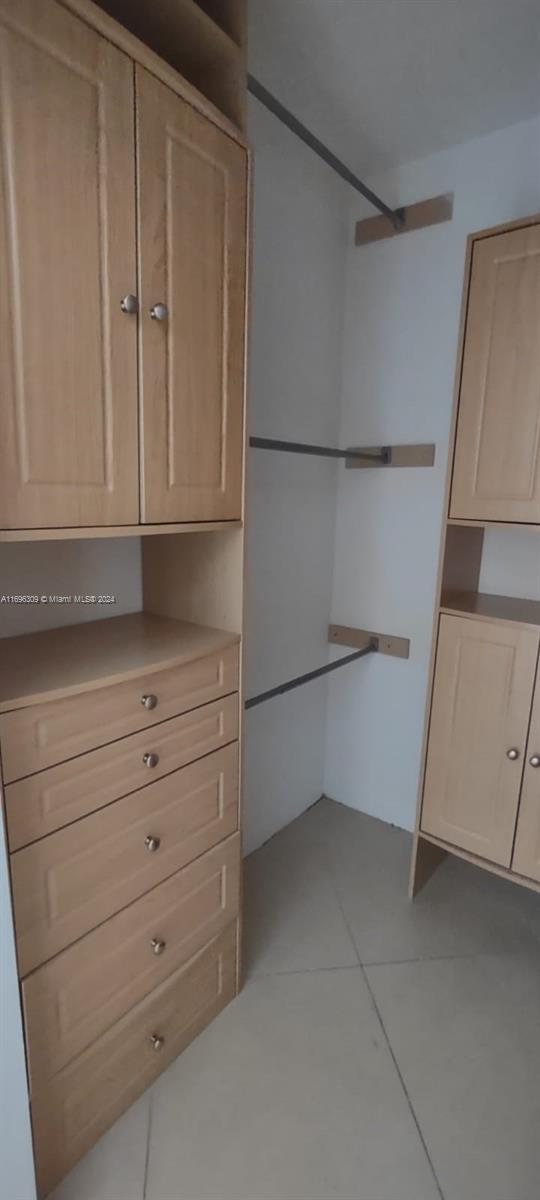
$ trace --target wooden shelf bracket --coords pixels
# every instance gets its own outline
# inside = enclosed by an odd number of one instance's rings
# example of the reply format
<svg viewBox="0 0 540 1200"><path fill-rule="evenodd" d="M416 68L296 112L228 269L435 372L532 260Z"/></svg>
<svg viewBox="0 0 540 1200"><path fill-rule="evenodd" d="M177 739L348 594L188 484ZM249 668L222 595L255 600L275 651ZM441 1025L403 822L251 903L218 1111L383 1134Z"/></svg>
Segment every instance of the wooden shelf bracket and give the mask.
<svg viewBox="0 0 540 1200"><path fill-rule="evenodd" d="M331 624L328 631L328 640L332 643L361 649L369 645L379 653L408 660L410 652L410 640L402 637L355 628Z"/></svg>

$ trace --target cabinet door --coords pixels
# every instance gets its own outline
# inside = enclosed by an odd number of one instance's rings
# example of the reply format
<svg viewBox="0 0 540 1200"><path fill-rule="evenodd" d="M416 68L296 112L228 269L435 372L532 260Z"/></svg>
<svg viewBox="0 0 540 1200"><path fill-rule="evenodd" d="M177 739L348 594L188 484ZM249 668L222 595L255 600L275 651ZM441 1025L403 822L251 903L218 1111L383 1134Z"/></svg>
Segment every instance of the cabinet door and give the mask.
<svg viewBox="0 0 540 1200"><path fill-rule="evenodd" d="M247 157L243 149L144 70L137 68L137 115L139 178L139 237L141 270L142 416L142 510L145 523L238 518L241 511L245 291L246 185ZM166 306L153 317L151 311L155 305Z"/></svg>
<svg viewBox="0 0 540 1200"><path fill-rule="evenodd" d="M421 828L457 846L504 866L510 865L538 649L539 634L533 629L470 618L442 615L440 624L430 727Z"/></svg>
<svg viewBox="0 0 540 1200"><path fill-rule="evenodd" d="M474 246L467 319L450 516L462 518L532 522L540 522L540 224L479 240Z"/></svg>
<svg viewBox="0 0 540 1200"><path fill-rule="evenodd" d="M535 690L523 778L523 782L512 868L516 872L534 879L540 882L540 667Z"/></svg>
<svg viewBox="0 0 540 1200"><path fill-rule="evenodd" d="M123 295L136 290L133 67L128 58L52 0L0 0L0 72L2 81L0 143L0 423L0 528L23 528L120 524L138 522L137 383L136 317L122 312L120 304Z"/></svg>

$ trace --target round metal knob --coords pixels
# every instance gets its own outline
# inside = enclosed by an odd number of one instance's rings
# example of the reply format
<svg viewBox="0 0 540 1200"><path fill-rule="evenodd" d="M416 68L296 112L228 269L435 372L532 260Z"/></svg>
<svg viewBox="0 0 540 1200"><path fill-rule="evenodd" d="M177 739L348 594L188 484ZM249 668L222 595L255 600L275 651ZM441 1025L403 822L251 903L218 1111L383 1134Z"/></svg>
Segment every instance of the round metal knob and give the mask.
<svg viewBox="0 0 540 1200"><path fill-rule="evenodd" d="M166 947L166 942L162 940L153 937L150 943L154 954L157 956L161 955L164 951Z"/></svg>
<svg viewBox="0 0 540 1200"><path fill-rule="evenodd" d="M154 852L158 850L160 845L160 838L156 836L150 834L145 837L145 846L150 852Z"/></svg>
<svg viewBox="0 0 540 1200"><path fill-rule="evenodd" d="M515 748L512 748L507 751L507 758L512 761L516 761L519 757L519 750Z"/></svg>
<svg viewBox="0 0 540 1200"><path fill-rule="evenodd" d="M168 317L168 309L165 304L160 302L161 303L157 303L150 308L150 314L151 318L160 321L165 321Z"/></svg>
<svg viewBox="0 0 540 1200"><path fill-rule="evenodd" d="M535 754L529 760L531 767L536 768L540 767L540 756Z"/></svg>
<svg viewBox="0 0 540 1200"><path fill-rule="evenodd" d="M147 710L152 710L157 706L158 700L157 696L154 694L149 694L141 696L141 703L143 707Z"/></svg>
<svg viewBox="0 0 540 1200"><path fill-rule="evenodd" d="M145 766L149 768L153 768L157 766L159 762L159 756L155 753L149 752L144 754L142 760Z"/></svg>
<svg viewBox="0 0 540 1200"><path fill-rule="evenodd" d="M161 1051L165 1043L165 1038L159 1035L153 1034L150 1039L153 1049L157 1052Z"/></svg>
<svg viewBox="0 0 540 1200"><path fill-rule="evenodd" d="M129 293L123 297L120 303L121 308L124 313L130 314L134 314L138 313L139 307L137 297L133 294Z"/></svg>

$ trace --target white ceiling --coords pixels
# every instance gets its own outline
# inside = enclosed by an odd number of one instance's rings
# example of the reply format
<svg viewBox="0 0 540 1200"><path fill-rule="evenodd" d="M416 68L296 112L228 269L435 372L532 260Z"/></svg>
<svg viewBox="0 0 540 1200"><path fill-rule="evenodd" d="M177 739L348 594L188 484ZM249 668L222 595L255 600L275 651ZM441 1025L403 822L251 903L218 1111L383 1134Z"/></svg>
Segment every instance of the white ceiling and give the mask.
<svg viewBox="0 0 540 1200"><path fill-rule="evenodd" d="M248 0L250 15L250 72L355 171L368 173L414 159L532 116L540 110L540 0Z"/></svg>

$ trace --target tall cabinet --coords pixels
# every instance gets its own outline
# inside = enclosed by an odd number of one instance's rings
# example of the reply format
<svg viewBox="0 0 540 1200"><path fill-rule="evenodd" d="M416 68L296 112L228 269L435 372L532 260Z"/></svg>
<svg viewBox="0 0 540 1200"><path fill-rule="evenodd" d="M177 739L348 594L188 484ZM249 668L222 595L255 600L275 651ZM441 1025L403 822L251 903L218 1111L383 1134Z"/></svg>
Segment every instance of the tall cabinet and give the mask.
<svg viewBox="0 0 540 1200"><path fill-rule="evenodd" d="M467 255L453 435L451 441L446 518L443 532L424 755L411 876L412 895L420 887L446 852L453 853L523 884L540 889L540 596L519 598L479 591L485 533L488 529L528 530L534 569L540 586L540 216L470 236Z"/></svg>
<svg viewBox="0 0 540 1200"><path fill-rule="evenodd" d="M30 564L36 541L78 541L81 562L88 544L98 556L104 538L140 538L138 610L112 617L114 596L71 596L70 604L94 603L96 618L53 627L56 597L22 596L21 605L51 601L49 629L5 637L0 609L0 737L2 816L8 855L36 1169L40 1196L45 1196L125 1109L236 994L241 984L241 829L244 440L249 155L241 124L245 87L243 0L224 0L216 6L183 0L174 5L70 0L0 0L0 264L0 576L5 542L20 542Z"/></svg>

